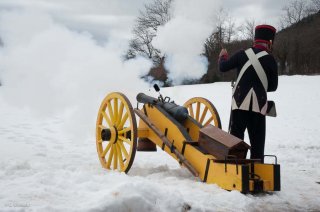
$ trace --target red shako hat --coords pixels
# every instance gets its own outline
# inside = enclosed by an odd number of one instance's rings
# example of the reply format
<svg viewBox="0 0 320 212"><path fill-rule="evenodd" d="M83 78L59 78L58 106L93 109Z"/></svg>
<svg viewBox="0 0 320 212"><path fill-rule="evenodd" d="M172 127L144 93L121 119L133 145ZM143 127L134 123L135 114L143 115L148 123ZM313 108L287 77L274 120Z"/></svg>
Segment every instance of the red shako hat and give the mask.
<svg viewBox="0 0 320 212"><path fill-rule="evenodd" d="M270 42L270 41L273 42L275 36L276 30L273 26L269 25L257 25L255 29L255 42L271 43Z"/></svg>

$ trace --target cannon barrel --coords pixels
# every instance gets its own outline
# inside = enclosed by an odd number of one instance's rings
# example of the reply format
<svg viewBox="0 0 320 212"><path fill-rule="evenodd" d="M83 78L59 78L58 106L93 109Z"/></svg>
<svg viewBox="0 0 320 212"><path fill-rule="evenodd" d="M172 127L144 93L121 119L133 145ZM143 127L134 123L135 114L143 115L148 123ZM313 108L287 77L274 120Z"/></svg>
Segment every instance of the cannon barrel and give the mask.
<svg viewBox="0 0 320 212"><path fill-rule="evenodd" d="M154 104L158 102L158 99L155 98L147 95L143 93L139 93L136 98L139 103L147 104L146 103Z"/></svg>
<svg viewBox="0 0 320 212"><path fill-rule="evenodd" d="M182 122L188 117L188 111L185 107L181 106L178 105L173 102L163 102L153 97L147 95L143 93L139 93L136 98L138 102L146 104L147 103L161 106L162 108L177 120L177 121Z"/></svg>

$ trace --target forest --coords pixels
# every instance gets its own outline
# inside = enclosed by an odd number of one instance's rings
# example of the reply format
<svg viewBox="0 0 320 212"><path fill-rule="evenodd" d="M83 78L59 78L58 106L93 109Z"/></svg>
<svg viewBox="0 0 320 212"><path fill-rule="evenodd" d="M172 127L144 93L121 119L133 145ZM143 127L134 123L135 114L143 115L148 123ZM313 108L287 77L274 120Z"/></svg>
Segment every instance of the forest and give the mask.
<svg viewBox="0 0 320 212"><path fill-rule="evenodd" d="M309 1L299 0L289 1L282 9L282 15L279 19L279 25L273 47L273 54L278 64L278 75L314 75L320 73L320 41L319 37L320 31L320 0L311 0ZM230 55L241 49L249 48L253 44L255 26L258 24L254 18L246 20L238 26L236 23L235 18L230 15L227 9L221 8L216 15L216 25L212 28L212 33L206 40L203 45L203 55L207 58L208 62L207 72L199 79L185 79L182 84L188 84L209 83L219 81L229 81L235 79L235 72L221 73L218 69L217 59L221 48L226 48ZM153 2L144 6L144 10L141 10L132 31L133 37L130 41L129 48L125 55L126 60L132 59L139 55L148 58L153 61L153 66L147 76L142 76L147 80L153 79L162 82L164 87L172 84L167 75L170 70L166 70L164 63L166 59L165 54L153 46L152 41L157 33L157 28L167 23L171 19L170 8L173 0L154 0Z"/></svg>

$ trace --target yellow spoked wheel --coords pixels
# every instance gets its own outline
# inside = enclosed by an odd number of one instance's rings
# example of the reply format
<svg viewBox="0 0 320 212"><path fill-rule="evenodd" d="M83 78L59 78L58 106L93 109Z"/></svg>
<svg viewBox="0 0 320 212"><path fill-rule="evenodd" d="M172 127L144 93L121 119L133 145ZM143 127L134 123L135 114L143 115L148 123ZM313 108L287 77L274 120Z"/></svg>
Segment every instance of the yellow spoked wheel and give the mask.
<svg viewBox="0 0 320 212"><path fill-rule="evenodd" d="M216 109L212 103L208 100L204 98L200 97L196 97L189 99L184 105L188 110L190 116L200 123L201 125L205 126L209 124L213 125L221 129L221 123L219 115Z"/></svg>
<svg viewBox="0 0 320 212"><path fill-rule="evenodd" d="M114 92L107 95L101 104L98 114L96 125L96 143L98 155L101 163L104 168L109 169L116 170L127 173L131 167L134 159L137 145L137 126L134 112L131 104L127 98L121 93Z"/></svg>

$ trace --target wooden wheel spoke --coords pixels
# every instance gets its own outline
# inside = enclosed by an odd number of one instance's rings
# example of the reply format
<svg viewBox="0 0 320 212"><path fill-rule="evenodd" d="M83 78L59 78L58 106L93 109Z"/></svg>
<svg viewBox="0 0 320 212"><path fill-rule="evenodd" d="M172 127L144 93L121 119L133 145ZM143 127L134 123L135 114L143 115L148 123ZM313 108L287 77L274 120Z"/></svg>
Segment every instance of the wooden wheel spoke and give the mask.
<svg viewBox="0 0 320 212"><path fill-rule="evenodd" d="M116 126L119 126L120 123L122 118L124 107L124 105L121 101L120 105L119 114L118 115L118 119L116 123Z"/></svg>
<svg viewBox="0 0 320 212"><path fill-rule="evenodd" d="M112 128L112 123L110 119L106 113L107 112L103 111L100 113L104 116L103 117L106 121L110 128L111 126Z"/></svg>
<svg viewBox="0 0 320 212"><path fill-rule="evenodd" d="M101 130L106 129L107 129L107 127L101 124L101 125L98 126Z"/></svg>
<svg viewBox="0 0 320 212"><path fill-rule="evenodd" d="M98 126L99 130L99 135L97 137L98 141L97 139L98 143L102 143L102 141L101 134L102 130L107 129L107 127L101 124Z"/></svg>
<svg viewBox="0 0 320 212"><path fill-rule="evenodd" d="M117 137L120 139L118 140L120 140L127 143L127 144L132 145L132 142L128 139L122 136Z"/></svg>
<svg viewBox="0 0 320 212"><path fill-rule="evenodd" d="M121 135L126 133L130 131L132 129L128 127L127 128L123 128L123 129L118 131L118 134Z"/></svg>
<svg viewBox="0 0 320 212"><path fill-rule="evenodd" d="M203 126L205 126L209 124L210 124L211 121L215 119L214 118L212 115L206 122Z"/></svg>
<svg viewBox="0 0 320 212"><path fill-rule="evenodd" d="M114 111L113 109L114 115L114 120L116 126L117 123L119 110L118 112L118 100L116 97L114 100Z"/></svg>
<svg viewBox="0 0 320 212"><path fill-rule="evenodd" d="M196 111L196 115L195 119L198 121L199 121L200 107L200 102L197 102Z"/></svg>
<svg viewBox="0 0 320 212"><path fill-rule="evenodd" d="M114 114L111 106L111 101L112 100L108 101L107 106L111 120L112 124L116 123L115 122L114 118Z"/></svg>
<svg viewBox="0 0 320 212"><path fill-rule="evenodd" d="M192 105L191 103L188 107L188 108L190 112L190 116L194 118L194 114Z"/></svg>
<svg viewBox="0 0 320 212"><path fill-rule="evenodd" d="M121 142L118 142L122 152L124 154L125 158L128 158L129 155L123 143L124 142L119 141Z"/></svg>
<svg viewBox="0 0 320 212"><path fill-rule="evenodd" d="M102 153L101 156L102 157L104 158L109 150L110 150L110 148L112 145L110 141Z"/></svg>
<svg viewBox="0 0 320 212"><path fill-rule="evenodd" d="M122 129L129 116L127 112L126 112L120 123L118 127L118 129Z"/></svg>
<svg viewBox="0 0 320 212"><path fill-rule="evenodd" d="M121 152L120 144L116 143L117 153L118 151L118 157L121 171L122 169L123 171L124 165L122 155L122 150Z"/></svg>
<svg viewBox="0 0 320 212"><path fill-rule="evenodd" d="M196 97L189 99L184 105L190 112L190 116L194 118L200 124L204 126L205 126L211 123L215 126L221 129L221 123L219 115L216 109L212 103L208 100L204 98L200 97ZM195 109L194 113L193 109ZM214 123L211 122L214 121Z"/></svg>
<svg viewBox="0 0 320 212"><path fill-rule="evenodd" d="M207 108L206 106L201 116L199 123L202 124L206 116L208 110L208 106Z"/></svg>
<svg viewBox="0 0 320 212"><path fill-rule="evenodd" d="M111 145L111 150L108 158L107 163L106 165L109 170L110 168L110 166L112 161L114 150L113 145Z"/></svg>
<svg viewBox="0 0 320 212"><path fill-rule="evenodd" d="M116 146L116 144L113 144L114 153L113 158L113 169L117 169L118 165L118 162L117 164L118 160L118 154Z"/></svg>

